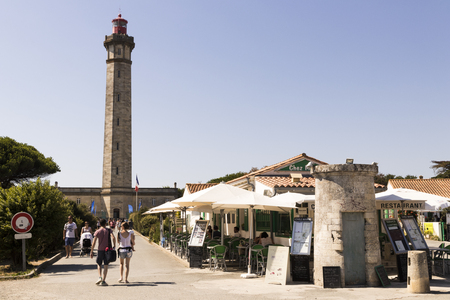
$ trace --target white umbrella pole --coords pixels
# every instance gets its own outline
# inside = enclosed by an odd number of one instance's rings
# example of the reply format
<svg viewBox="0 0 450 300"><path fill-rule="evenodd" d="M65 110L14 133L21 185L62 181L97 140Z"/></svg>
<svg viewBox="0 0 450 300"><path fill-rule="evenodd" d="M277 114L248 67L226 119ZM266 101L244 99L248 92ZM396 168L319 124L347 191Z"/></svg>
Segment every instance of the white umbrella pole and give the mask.
<svg viewBox="0 0 450 300"><path fill-rule="evenodd" d="M224 209L222 209L220 210L221 222L221 245L224 245L224 226L225 228L224 220Z"/></svg>
<svg viewBox="0 0 450 300"><path fill-rule="evenodd" d="M248 264L248 271L246 274L242 274L241 277L244 278L256 278L257 276L256 274L252 274L251 271L251 253L253 241L253 207L252 205L249 209L249 215L248 217L250 221L250 225L249 230L250 234L249 245Z"/></svg>

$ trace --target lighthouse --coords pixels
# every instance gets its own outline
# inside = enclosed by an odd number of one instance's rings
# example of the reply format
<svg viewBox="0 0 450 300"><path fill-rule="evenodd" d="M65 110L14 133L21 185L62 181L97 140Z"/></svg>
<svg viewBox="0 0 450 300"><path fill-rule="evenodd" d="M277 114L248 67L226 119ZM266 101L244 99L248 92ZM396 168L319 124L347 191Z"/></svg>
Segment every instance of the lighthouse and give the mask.
<svg viewBox="0 0 450 300"><path fill-rule="evenodd" d="M112 20L112 34L105 37L104 46L107 52L107 59L105 110L103 164L102 189L102 196L109 216L116 217L123 217L127 211L128 205L133 203L132 194L130 194L130 189L132 185L132 144L131 111L131 53L135 46L134 37L127 35L127 28L128 22L119 13L118 17Z"/></svg>

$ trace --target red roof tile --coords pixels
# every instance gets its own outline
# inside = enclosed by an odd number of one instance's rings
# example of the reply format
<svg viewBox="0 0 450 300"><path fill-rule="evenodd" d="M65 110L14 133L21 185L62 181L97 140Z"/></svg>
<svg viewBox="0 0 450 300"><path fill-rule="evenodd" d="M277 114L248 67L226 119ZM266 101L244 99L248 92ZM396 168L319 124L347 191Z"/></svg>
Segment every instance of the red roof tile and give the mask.
<svg viewBox="0 0 450 300"><path fill-rule="evenodd" d="M298 160L303 159L307 159L320 164L327 165L327 163L321 161L314 158L308 156L304 153L289 159L275 164L270 166L265 167L259 170L252 172L240 177L227 182L228 184L231 183L241 180L248 177L253 176L259 175L276 169L285 165L290 164Z"/></svg>
<svg viewBox="0 0 450 300"><path fill-rule="evenodd" d="M405 188L427 193L436 195L448 198L450 198L450 178L448 179L393 179L389 180L388 184L390 184L392 188L396 189L397 188Z"/></svg>
<svg viewBox="0 0 450 300"><path fill-rule="evenodd" d="M292 177L282 176L260 176L255 178L256 181L265 185L272 188L277 187L290 187L311 188L315 188L315 178L309 177L299 178L299 182L292 182ZM374 183L374 188L384 188L385 186L381 184Z"/></svg>
<svg viewBox="0 0 450 300"><path fill-rule="evenodd" d="M188 192L190 194L200 191L213 186L217 185L219 183L204 183L194 184L186 183L185 188Z"/></svg>

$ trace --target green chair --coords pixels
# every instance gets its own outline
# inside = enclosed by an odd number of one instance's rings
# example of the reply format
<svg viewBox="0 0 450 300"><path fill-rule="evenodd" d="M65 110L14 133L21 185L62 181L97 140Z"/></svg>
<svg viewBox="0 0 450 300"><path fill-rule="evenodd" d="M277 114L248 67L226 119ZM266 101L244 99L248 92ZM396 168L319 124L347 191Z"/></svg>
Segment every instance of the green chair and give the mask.
<svg viewBox="0 0 450 300"><path fill-rule="evenodd" d="M219 265L221 265L223 270L226 271L227 269L225 260L227 249L227 247L223 245L216 245L211 249L210 256L210 271L212 267L212 262L214 262L214 267L213 269L214 271L219 268Z"/></svg>
<svg viewBox="0 0 450 300"><path fill-rule="evenodd" d="M240 242L240 240L238 239L233 239L235 240L231 240L230 243L229 251L230 259L235 259L237 262L237 258L239 257L239 252L237 246L239 246Z"/></svg>
<svg viewBox="0 0 450 300"><path fill-rule="evenodd" d="M259 244L254 244L256 245L252 245L251 250L252 248L251 255L251 264L253 269L253 265L257 266L256 265L256 262L258 251L254 251L257 250L261 249L265 248L265 247Z"/></svg>
<svg viewBox="0 0 450 300"><path fill-rule="evenodd" d="M268 248L263 248L262 250L261 248L257 254L256 263L257 266L256 273L261 276L266 273L265 272L267 262L268 252ZM259 267L261 267L261 269L259 272Z"/></svg>

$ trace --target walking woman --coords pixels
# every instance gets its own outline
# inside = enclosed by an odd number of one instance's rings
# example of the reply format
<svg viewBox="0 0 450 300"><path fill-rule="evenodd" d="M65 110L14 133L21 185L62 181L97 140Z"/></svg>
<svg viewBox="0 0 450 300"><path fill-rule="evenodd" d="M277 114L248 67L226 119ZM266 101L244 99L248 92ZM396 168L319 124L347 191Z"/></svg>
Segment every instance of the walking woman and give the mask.
<svg viewBox="0 0 450 300"><path fill-rule="evenodd" d="M133 235L129 230L129 224L124 221L121 225L121 230L118 235L119 245L118 254L120 261L120 279L117 281L120 283L124 282L129 284L128 279L130 264L130 260L132 256L134 249L134 240L132 236ZM124 265L125 261L125 277L123 277Z"/></svg>

